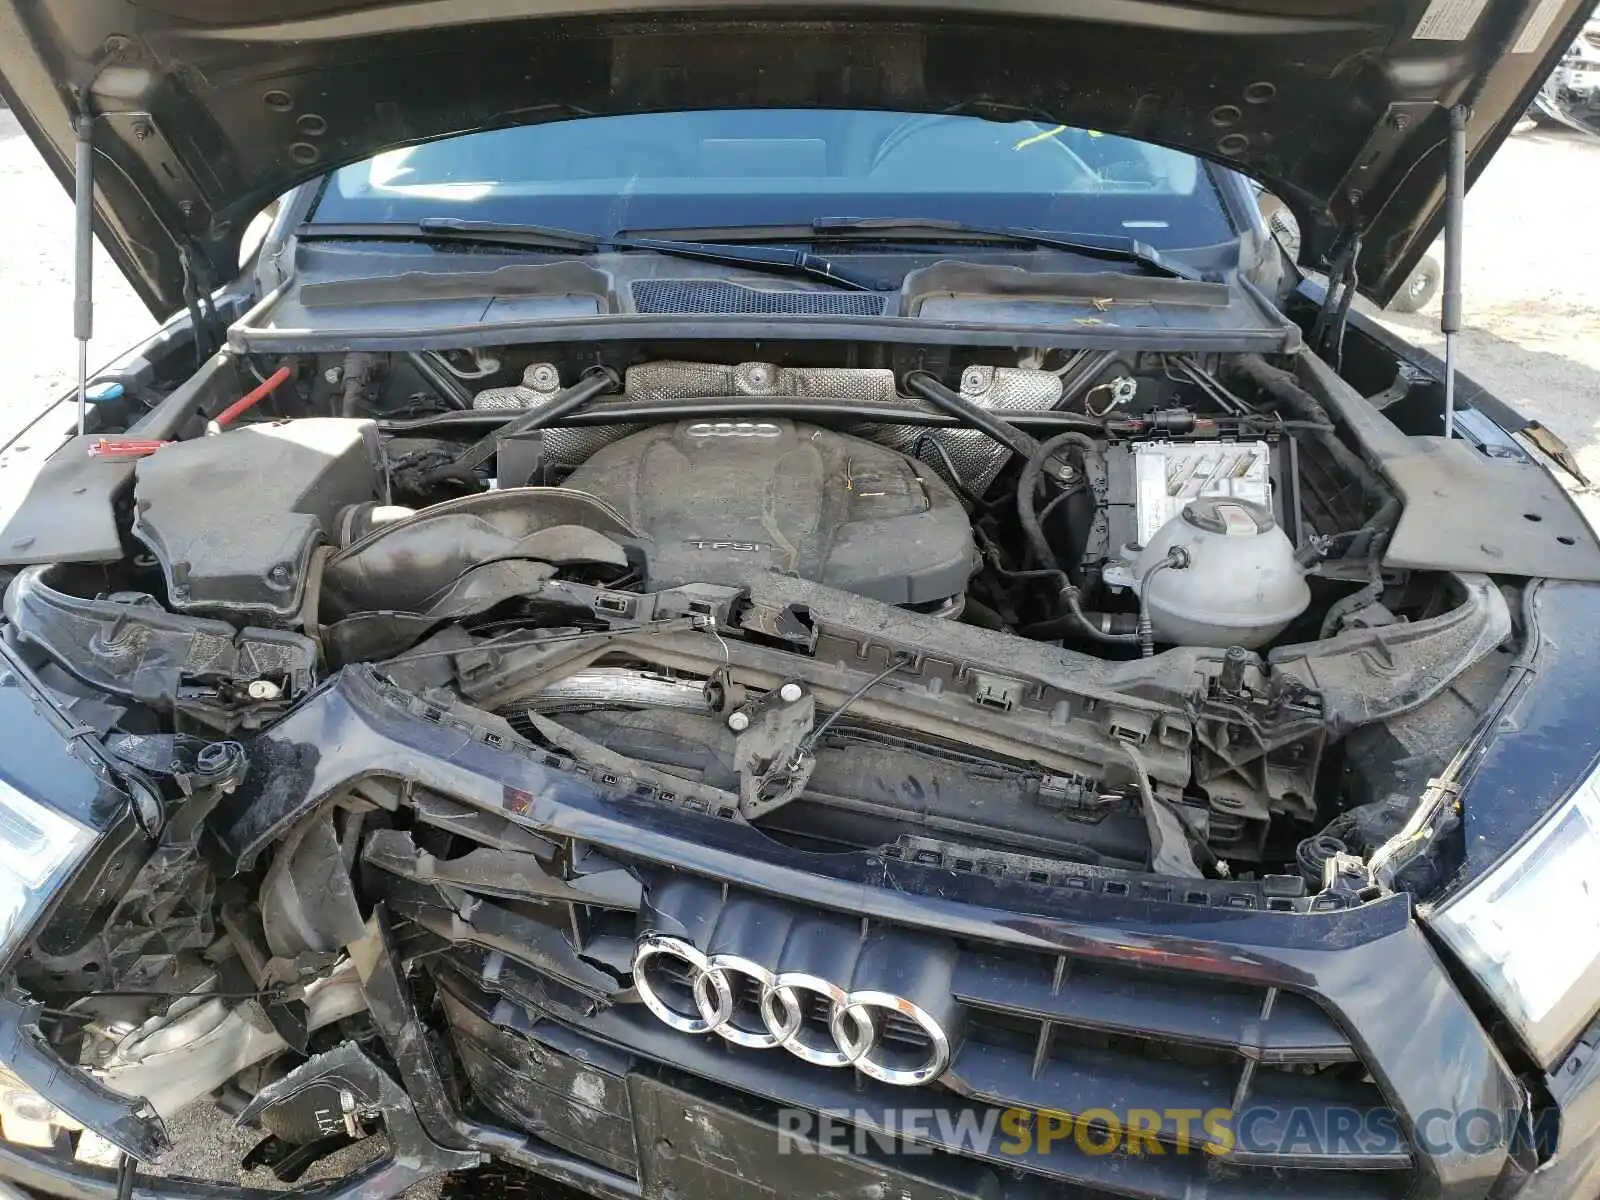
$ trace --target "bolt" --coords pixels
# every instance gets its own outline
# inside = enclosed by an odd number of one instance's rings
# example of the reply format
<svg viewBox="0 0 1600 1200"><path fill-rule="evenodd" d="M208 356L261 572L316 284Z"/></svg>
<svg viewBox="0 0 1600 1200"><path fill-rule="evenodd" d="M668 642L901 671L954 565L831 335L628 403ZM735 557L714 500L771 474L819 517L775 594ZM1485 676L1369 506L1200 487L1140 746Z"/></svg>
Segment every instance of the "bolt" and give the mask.
<svg viewBox="0 0 1600 1200"><path fill-rule="evenodd" d="M1218 681L1220 690L1227 693L1236 693L1241 690L1244 680L1244 674L1247 664L1247 652L1243 647L1233 646L1225 650L1223 666Z"/></svg>
<svg viewBox="0 0 1600 1200"><path fill-rule="evenodd" d="M1404 131L1410 126L1410 117L1404 113L1396 113L1390 119L1390 126L1397 131Z"/></svg>
<svg viewBox="0 0 1600 1200"><path fill-rule="evenodd" d="M135 121L132 126L132 131L136 140L141 141L148 140L153 132L153 127L150 121L141 118Z"/></svg>
<svg viewBox="0 0 1600 1200"><path fill-rule="evenodd" d="M290 569L281 563L272 567L269 573L269 579L273 582L279 584L283 584L288 582L290 578Z"/></svg>
<svg viewBox="0 0 1600 1200"><path fill-rule="evenodd" d="M1353 207L1359 207L1362 203L1365 195L1361 189L1351 188L1347 194L1348 203Z"/></svg>
<svg viewBox="0 0 1600 1200"><path fill-rule="evenodd" d="M247 686L246 692L249 699L256 701L270 701L278 699L282 695L282 690L276 683L265 679L259 679L250 682Z"/></svg>
<svg viewBox="0 0 1600 1200"><path fill-rule="evenodd" d="M750 725L750 716L741 710L737 710L728 716L727 721L728 726L733 732L738 733L745 731Z"/></svg>
<svg viewBox="0 0 1600 1200"><path fill-rule="evenodd" d="M781 700L787 703L794 703L801 699L803 691L800 685L794 682L789 682L782 685L779 692Z"/></svg>
<svg viewBox="0 0 1600 1200"><path fill-rule="evenodd" d="M1075 481L1077 477L1077 473L1074 467L1068 463L1061 463L1053 470L1053 475L1056 480L1064 484L1069 484Z"/></svg>

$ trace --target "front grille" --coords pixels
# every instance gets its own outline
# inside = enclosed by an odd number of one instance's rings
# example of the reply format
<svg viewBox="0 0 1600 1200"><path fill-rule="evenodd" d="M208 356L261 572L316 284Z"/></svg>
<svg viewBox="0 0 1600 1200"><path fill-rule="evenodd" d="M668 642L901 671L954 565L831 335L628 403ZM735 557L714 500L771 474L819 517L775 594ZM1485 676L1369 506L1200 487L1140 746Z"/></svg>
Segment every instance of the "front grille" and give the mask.
<svg viewBox="0 0 1600 1200"><path fill-rule="evenodd" d="M1401 1196L1413 1182L1412 1153L1399 1139L1330 1143L1329 1131L1394 1128L1385 1099L1340 1023L1309 997L1278 987L1218 978L1167 957L1145 963L1045 952L909 931L878 920L825 915L574 847L564 856L497 817L477 816L469 827L458 804L419 793L418 835L388 830L369 838L365 863L387 878L387 899L401 934L451 942L426 958L441 985L481 1012L470 1038L458 1030L458 1047L481 1102L503 1118L550 1137L547 1105L564 1112L559 1080L514 1081L546 1070L532 1047L518 1041L536 1028L549 1038L595 1039L609 1047L621 1076L646 1066L779 1107L854 1114L922 1107L989 1121L1005 1110L1076 1115L1150 1113L1143 1131L1168 1151L1095 1155L1074 1150L1003 1158L931 1133L932 1145L962 1159L1004 1168L1019 1180L1069 1182L1087 1195L1146 1197L1337 1194L1351 1199ZM846 944L827 941L856 974L839 982L861 987L848 942L857 938L862 955L886 948L915 996L916 965L937 962L953 1056L944 1076L921 1088L874 1081L863 1074L809 1063L779 1048L737 1048L718 1037L675 1031L638 1002L629 976L637 933L665 929L700 929L707 942L745 929L779 947L752 955L776 971L804 922L821 921ZM474 844L514 851L526 872L526 898L484 888L468 868ZM875 1011L884 1055L909 1064L927 1060L929 1034L914 1020L890 1010ZM1218 1111L1258 1114L1223 1156L1205 1152L1214 1132L1180 1115ZM567 1140L623 1170L625 1137L581 1131ZM736 979L735 1019L741 1029L760 1030L759 992ZM693 1011L681 963L657 959L678 1011ZM820 1040L828 1036L828 1003L811 992L803 1005L804 1029ZM1213 921L1228 915L1212 905L1176 905ZM474 894L469 918L450 897L457 890ZM604 1105L621 1122L620 1091ZM1007 1189L994 1194L1009 1199L1034 1193ZM455 831L448 848L437 841L442 830ZM420 845L435 847L425 866Z"/></svg>
<svg viewBox="0 0 1600 1200"><path fill-rule="evenodd" d="M1363 1068L1353 1045L1331 1018L1307 998L1275 988L1249 988L1205 978L1111 966L1065 955L998 954L982 948L967 948L958 962L953 989L968 1009L965 1042L944 1081L953 1092L1000 1106L1081 1114L1091 1109L1162 1114L1152 1134L1165 1145L1214 1144L1232 1164L1294 1171L1336 1165L1408 1178L1412 1157L1400 1146L1355 1153L1352 1145L1324 1144L1326 1131L1345 1126L1375 1127L1385 1101ZM1171 1114L1220 1110L1277 1114L1251 1119L1248 1133L1230 1148ZM1292 1120L1316 1132L1291 1145L1283 1125Z"/></svg>
<svg viewBox="0 0 1600 1200"><path fill-rule="evenodd" d="M635 1115L627 1107L627 1077L666 1079L747 1111L760 1107L790 1117L804 1110L898 1147L892 1163L978 1169L981 1182L970 1194L994 1200L1109 1200L1113 1197L1177 1200L1204 1194L1209 1200L1254 1200L1336 1196L1346 1200L1398 1200L1410 1190L1411 1174L1402 1164L1361 1163L1325 1161L1265 1159L1244 1154L1212 1155L1190 1142L1191 1153L1149 1149L1084 1152L1070 1135L1041 1154L1036 1145L1022 1149L973 1140L966 1131L998 1127L1002 1108L1029 1107L1014 1100L1000 1107L952 1089L905 1089L801 1063L780 1051L744 1050L708 1036L694 1038L666 1028L634 1005L619 1005L579 1021L555 1020L532 1009L507 1007L477 979L444 968L440 976L440 994L477 1099L501 1118L622 1169ZM1115 1052L1082 1057L1077 1070L1095 1081L1099 1109L1150 1101L1150 1083ZM581 1091L614 1102L573 1113L574 1072L596 1076ZM1198 1107L1206 1097L1190 1085L1168 1097L1178 1108ZM754 1164L760 1181L791 1169L768 1157ZM947 1120L914 1124L896 1114L934 1110L947 1114ZM1272 1100L1307 1100L1276 1083L1265 1090ZM990 1047L969 1041L962 1060L990 1056ZM541 1076L536 1087L522 1082L525 1063ZM1039 1105L1047 1115L1071 1111L1065 1104ZM551 1063L556 1047L576 1061ZM504 995L509 981L502 975L495 983ZM1134 1097L1130 1079L1146 1093ZM778 1145L774 1131L764 1144Z"/></svg>
<svg viewBox="0 0 1600 1200"><path fill-rule="evenodd" d="M679 313L781 315L877 316L885 313L885 296L870 293L758 289L723 281L701 280L652 280L635 280L630 287L636 312L652 314Z"/></svg>

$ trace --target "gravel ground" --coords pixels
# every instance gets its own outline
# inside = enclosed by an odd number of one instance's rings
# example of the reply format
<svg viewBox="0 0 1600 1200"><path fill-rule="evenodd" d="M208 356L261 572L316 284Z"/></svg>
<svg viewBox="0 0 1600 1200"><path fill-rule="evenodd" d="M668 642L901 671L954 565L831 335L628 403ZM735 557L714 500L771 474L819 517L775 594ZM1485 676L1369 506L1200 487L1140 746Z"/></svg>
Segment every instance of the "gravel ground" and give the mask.
<svg viewBox="0 0 1600 1200"><path fill-rule="evenodd" d="M1591 246L1585 234L1600 227L1600 144L1566 133L1540 130L1512 138L1468 196L1465 267L1466 321L1460 347L1461 369L1524 414L1541 421L1571 444L1585 472L1600 480L1600 240ZM0 211L6 222L0 243L0 357L9 363L10 384L0 392L0 436L8 435L73 382L76 359L71 330L71 203L7 112L0 108ZM154 329L155 323L102 252L96 259L96 321L90 363L105 361ZM169 1169L213 1178L226 1176L253 1139L216 1113L199 1108L173 1124L185 1152ZM1385 325L1437 353L1441 347L1436 306L1413 316L1382 314ZM248 1182L261 1186L271 1178L258 1171Z"/></svg>
<svg viewBox="0 0 1600 1200"><path fill-rule="evenodd" d="M1461 370L1524 415L1542 422L1570 445L1584 473L1600 483L1600 241L1590 242L1589 233L1600 228L1600 142L1575 133L1540 129L1511 137L1467 196L1463 263L1464 323L1457 350ZM1380 320L1397 334L1442 356L1438 301L1417 315L1379 314ZM1600 494L1585 488L1577 498L1592 523L1600 524Z"/></svg>
<svg viewBox="0 0 1600 1200"><path fill-rule="evenodd" d="M0 390L0 437L8 437L50 401L75 385L77 356L72 327L73 253L73 207L70 199L18 126L12 113L0 107L0 212L5 219L0 244L0 359L10 363L10 383ZM107 255L98 249L95 258L95 335L90 348L90 367L108 360L153 332L157 325Z"/></svg>

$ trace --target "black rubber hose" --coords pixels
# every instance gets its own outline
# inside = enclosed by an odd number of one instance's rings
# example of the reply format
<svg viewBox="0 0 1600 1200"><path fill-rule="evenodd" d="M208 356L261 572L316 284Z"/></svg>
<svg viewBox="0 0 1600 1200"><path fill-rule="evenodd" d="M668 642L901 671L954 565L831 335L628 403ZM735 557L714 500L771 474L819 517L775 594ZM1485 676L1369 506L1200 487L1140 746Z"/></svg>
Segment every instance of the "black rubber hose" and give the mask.
<svg viewBox="0 0 1600 1200"><path fill-rule="evenodd" d="M346 418L358 417L366 404L366 389L376 369L376 358L372 353L353 351L345 355L342 367L341 415Z"/></svg>
<svg viewBox="0 0 1600 1200"><path fill-rule="evenodd" d="M1137 632L1112 632L1102 627L1083 609L1080 589L1071 579L1048 544L1034 500L1034 493L1046 462L1064 447L1074 445L1083 450L1086 456L1099 453L1099 447L1087 434L1069 430L1048 439L1032 453L1019 476L1016 495L1019 520L1034 554L1043 567L1043 571L1007 573L1009 577L1055 575L1060 581L1059 600L1067 612L1049 621L1025 628L1023 634L1034 638L1062 636L1074 631L1103 643L1119 645L1137 645L1140 639ZM1083 482L1078 487L1087 486L1088 469L1085 462Z"/></svg>
<svg viewBox="0 0 1600 1200"><path fill-rule="evenodd" d="M615 391L621 385L617 374L606 367L592 368L575 384L554 395L546 405L520 416L479 439L448 463L429 472L423 479L428 483L470 478L478 467L495 454L501 440L543 428L555 420L600 395Z"/></svg>
<svg viewBox="0 0 1600 1200"><path fill-rule="evenodd" d="M1086 460L1090 454L1099 454L1099 448L1089 435L1076 431L1070 431L1054 436L1038 446L1030 455L1018 478L1016 493L1016 505L1019 519L1025 536L1038 562L1050 570L1061 571L1062 567L1044 535L1042 524L1035 506L1035 492L1046 462L1064 447L1071 445L1082 449ZM1086 461L1084 468L1085 479L1088 473Z"/></svg>
<svg viewBox="0 0 1600 1200"><path fill-rule="evenodd" d="M1393 502L1397 504L1392 490L1385 486L1374 466L1344 443L1333 430L1333 424L1327 411L1318 400L1303 388L1291 372L1271 366L1258 354L1242 354L1234 361L1239 370L1262 390L1299 418L1327 428L1314 428L1309 431L1318 444L1324 448L1339 468L1357 480L1368 495L1378 500L1380 514Z"/></svg>
<svg viewBox="0 0 1600 1200"><path fill-rule="evenodd" d="M1347 557L1356 558L1373 554L1376 549L1380 551L1397 524L1401 511L1399 498L1391 494L1387 496L1376 512L1355 534L1347 551Z"/></svg>
<svg viewBox="0 0 1600 1200"><path fill-rule="evenodd" d="M1325 831L1299 842L1296 848L1295 855L1297 867L1309 887L1317 891L1322 890L1325 864L1336 855L1348 853L1348 848L1342 840Z"/></svg>
<svg viewBox="0 0 1600 1200"><path fill-rule="evenodd" d="M1074 590L1071 600L1062 597L1069 610L1066 614L1020 628L1018 632L1023 636L1035 640L1049 640L1077 633L1111 644L1132 646L1139 644L1138 617L1132 613L1109 612L1088 612L1081 607L1081 601Z"/></svg>
<svg viewBox="0 0 1600 1200"><path fill-rule="evenodd" d="M1334 635L1345 616L1378 601L1382 596L1385 586L1377 553L1368 558L1369 582L1359 590L1344 597L1332 604L1325 613L1319 632L1320 639L1328 639Z"/></svg>
<svg viewBox="0 0 1600 1200"><path fill-rule="evenodd" d="M410 365L448 407L458 411L471 411L472 395L459 381L440 368L428 355L420 352L410 351L405 356Z"/></svg>
<svg viewBox="0 0 1600 1200"><path fill-rule="evenodd" d="M963 623L977 627L998 631L1008 632L1009 628L1001 616L989 606L969 596L965 598L963 611L959 619Z"/></svg>
<svg viewBox="0 0 1600 1200"><path fill-rule="evenodd" d="M917 371L907 375L905 381L906 389L984 433L1003 447L1025 459L1037 453L1039 444L1034 438L988 410L964 397L927 372Z"/></svg>
<svg viewBox="0 0 1600 1200"><path fill-rule="evenodd" d="M1137 645L1140 641L1135 619L1131 614L1109 613L1090 613L1083 609L1079 589L1072 584L1065 573L1057 569L1045 569L1010 571L995 565L994 569L1005 579L1014 581L1047 580L1056 583L1058 602L1067 612L1049 619L1020 629L1022 635L1036 640L1062 637L1075 633L1109 644L1118 645Z"/></svg>
<svg viewBox="0 0 1600 1200"><path fill-rule="evenodd" d="M1332 419L1321 403L1301 386L1298 380L1290 371L1274 367L1258 354L1245 353L1233 360L1238 369L1252 382L1300 419L1330 425Z"/></svg>
<svg viewBox="0 0 1600 1200"><path fill-rule="evenodd" d="M1368 495L1378 498L1377 510L1355 533L1344 558L1354 560L1365 558L1368 562L1369 582L1360 590L1336 602L1325 615L1320 636L1329 637L1345 615L1378 600L1385 588L1380 569L1380 556L1399 520L1402 508L1398 497L1384 484L1373 466L1353 451L1331 430L1311 433L1339 467L1360 481ZM1246 354L1235 360L1241 372L1302 419L1332 424L1326 410L1290 372L1273 367L1258 355Z"/></svg>

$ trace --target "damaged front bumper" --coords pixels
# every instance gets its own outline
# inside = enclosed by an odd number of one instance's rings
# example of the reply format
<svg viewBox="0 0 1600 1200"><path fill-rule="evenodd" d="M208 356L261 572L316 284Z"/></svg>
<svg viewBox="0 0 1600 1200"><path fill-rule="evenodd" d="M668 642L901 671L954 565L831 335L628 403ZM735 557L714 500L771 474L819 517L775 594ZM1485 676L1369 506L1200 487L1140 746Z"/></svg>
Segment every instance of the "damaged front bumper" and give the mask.
<svg viewBox="0 0 1600 1200"><path fill-rule="evenodd" d="M941 855L819 854L781 846L726 812L615 778L468 722L361 669L347 670L252 744L250 774L212 816L219 847L246 865L332 798L359 786L424 820L500 824L547 848L542 896L568 909L570 934L558 937L486 901L464 916L429 901L430 883L391 837L366 856L395 886L348 949L391 1069L350 1044L312 1058L259 1101L329 1088L329 1111L382 1118L393 1153L358 1175L304 1194L382 1197L420 1179L495 1159L601 1196L819 1193L889 1185L919 1197L1034 1198L1063 1186L1136 1197L1307 1195L1449 1197L1508 1196L1533 1163L1508 1137L1486 1146L1427 1137L1431 1113L1524 1113L1524 1093L1411 918L1408 897L1396 895L1340 911L1285 911L1260 885L1048 878ZM719 927L758 929L747 908L797 921L816 913L847 913L863 936L909 947L944 946L961 1034L940 1087L899 1087L670 1029L639 1003L626 981L636 936L663 931L693 935L690 909L710 902L737 916ZM1074 1141L979 1144L961 1132L1007 1114L1084 1113L1154 1112L1161 1153L1097 1152ZM112 1197L112 1175L0 1146L0 1178L45 1195ZM1223 1152L1174 1153L1174 1114L1254 1107L1274 1112ZM1391 1114L1388 1140L1330 1144L1326 1126L1345 1102L1313 1075L1329 1063L1374 1092L1360 1119ZM427 967L455 1054L432 1039L416 1007L410 958L390 929L403 923L435 938ZM150 1179L135 1194L155 1198L264 1195L253 1190ZM1300 1112L1322 1123L1313 1145L1289 1145L1284 1128ZM830 1121L850 1127L843 1150L823 1132ZM1212 1059L1187 1068L1183 1047L1203 1046ZM955 1121L906 1119L932 1108Z"/></svg>

